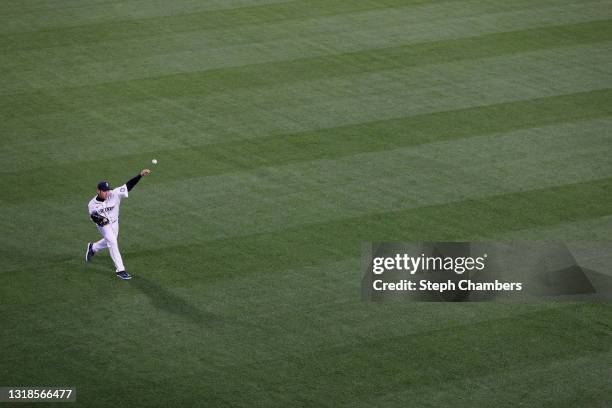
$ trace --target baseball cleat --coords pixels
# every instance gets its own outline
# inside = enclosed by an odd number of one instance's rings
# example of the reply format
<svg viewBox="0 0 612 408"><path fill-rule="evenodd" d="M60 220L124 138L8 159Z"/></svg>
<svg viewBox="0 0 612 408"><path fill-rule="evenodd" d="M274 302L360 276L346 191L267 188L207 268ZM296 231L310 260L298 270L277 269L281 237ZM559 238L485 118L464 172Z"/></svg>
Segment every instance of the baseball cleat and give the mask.
<svg viewBox="0 0 612 408"><path fill-rule="evenodd" d="M86 252L85 259L86 262L90 262L95 253L93 250L93 245L90 241L90 243L88 243Z"/></svg>
<svg viewBox="0 0 612 408"><path fill-rule="evenodd" d="M124 280L128 280L132 279L132 276L126 271L118 271L120 272L116 272L116 274L120 279Z"/></svg>

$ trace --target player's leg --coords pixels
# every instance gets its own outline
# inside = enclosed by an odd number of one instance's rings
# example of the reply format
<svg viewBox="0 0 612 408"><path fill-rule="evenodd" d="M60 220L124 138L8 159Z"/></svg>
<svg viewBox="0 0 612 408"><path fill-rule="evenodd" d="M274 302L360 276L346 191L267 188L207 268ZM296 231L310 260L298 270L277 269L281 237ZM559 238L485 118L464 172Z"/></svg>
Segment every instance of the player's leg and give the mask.
<svg viewBox="0 0 612 408"><path fill-rule="evenodd" d="M89 242L87 245L85 256L85 260L86 262L90 262L95 254L97 252L103 249L107 248L106 240L107 239L103 238L93 243Z"/></svg>
<svg viewBox="0 0 612 408"><path fill-rule="evenodd" d="M120 272L125 270L125 269L119 249L117 240L114 236L112 239L107 239L107 245L112 259L114 263L116 268L116 272Z"/></svg>
<svg viewBox="0 0 612 408"><path fill-rule="evenodd" d="M100 249L108 248L111 258L112 259L116 269L116 272L121 272L125 270L121 255L118 248L117 235L118 231L116 224L109 224L102 227L98 227L99 232L104 238L93 245L93 248L96 252Z"/></svg>
<svg viewBox="0 0 612 408"><path fill-rule="evenodd" d="M94 253L107 248L106 238L103 238L98 241L94 242L92 245L92 249L94 252Z"/></svg>
<svg viewBox="0 0 612 408"><path fill-rule="evenodd" d="M114 223L107 226L110 231L109 232L107 238L107 244L112 259L115 265L116 269L117 276L123 279L131 279L131 276L126 272L119 249L118 242L118 223Z"/></svg>

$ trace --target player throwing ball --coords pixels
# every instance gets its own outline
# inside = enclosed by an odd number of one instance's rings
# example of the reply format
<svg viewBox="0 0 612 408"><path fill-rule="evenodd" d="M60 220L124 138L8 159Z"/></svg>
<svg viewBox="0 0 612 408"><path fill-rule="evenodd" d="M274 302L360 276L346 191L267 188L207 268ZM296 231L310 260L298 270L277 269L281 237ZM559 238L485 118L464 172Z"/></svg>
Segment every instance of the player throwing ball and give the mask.
<svg viewBox="0 0 612 408"><path fill-rule="evenodd" d="M140 181L141 177L151 174L149 169L143 169L138 175L128 181L122 186L112 189L107 181L101 181L97 187L97 195L91 199L88 205L88 211L91 219L97 226L98 230L103 238L94 243L88 243L85 258L86 262L90 262L95 253L103 249L108 248L116 269L116 275L120 278L126 280L131 279L131 276L125 269L119 249L117 240L119 231L119 208L123 199L128 197L128 192Z"/></svg>

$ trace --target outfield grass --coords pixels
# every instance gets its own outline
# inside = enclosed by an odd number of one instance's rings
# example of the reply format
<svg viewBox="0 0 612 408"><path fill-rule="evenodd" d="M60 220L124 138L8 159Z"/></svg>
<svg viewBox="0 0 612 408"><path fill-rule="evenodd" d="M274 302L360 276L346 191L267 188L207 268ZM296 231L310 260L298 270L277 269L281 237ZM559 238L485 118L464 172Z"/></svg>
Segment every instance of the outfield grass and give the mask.
<svg viewBox="0 0 612 408"><path fill-rule="evenodd" d="M332 0L225 0L197 1L5 0L0 5L0 190L2 262L0 268L0 386L77 386L78 406L315 406L602 407L612 405L612 306L602 303L464 304L373 304L360 301L360 252L364 241L551 239L612 240L612 9L610 1L544 0ZM116 280L108 254L98 254L88 266L82 262L86 243L99 238L85 211L98 180L106 178L118 186L155 159L159 161L122 206L120 245L132 282Z"/></svg>

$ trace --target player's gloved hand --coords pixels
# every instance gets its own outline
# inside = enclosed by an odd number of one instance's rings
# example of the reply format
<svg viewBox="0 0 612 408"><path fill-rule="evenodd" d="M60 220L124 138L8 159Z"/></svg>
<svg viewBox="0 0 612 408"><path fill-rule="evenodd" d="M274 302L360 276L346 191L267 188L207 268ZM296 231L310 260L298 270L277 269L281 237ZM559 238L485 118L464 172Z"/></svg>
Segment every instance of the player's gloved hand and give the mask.
<svg viewBox="0 0 612 408"><path fill-rule="evenodd" d="M140 176L146 176L150 174L151 173L150 169L144 169L140 172Z"/></svg>
<svg viewBox="0 0 612 408"><path fill-rule="evenodd" d="M99 226L103 226L108 224L109 222L108 218L100 214L96 213L92 213L90 216L93 222Z"/></svg>

